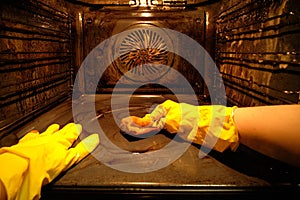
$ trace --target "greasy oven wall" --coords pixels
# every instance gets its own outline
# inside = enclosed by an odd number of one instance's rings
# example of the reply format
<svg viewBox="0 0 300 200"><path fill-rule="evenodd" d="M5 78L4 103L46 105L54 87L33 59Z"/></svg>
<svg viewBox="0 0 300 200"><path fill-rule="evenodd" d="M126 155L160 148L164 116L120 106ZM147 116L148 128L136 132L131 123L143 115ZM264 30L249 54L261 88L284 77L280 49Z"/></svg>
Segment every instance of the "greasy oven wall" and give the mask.
<svg viewBox="0 0 300 200"><path fill-rule="evenodd" d="M31 120L46 110L61 102L70 96L71 92L71 85L73 60L73 37L71 34L71 26L72 18L68 13L64 1L45 0L47 1L19 0L9 1L9 0L0 1L0 66L0 89L1 106L0 119L0 138L15 131L17 127Z"/></svg>
<svg viewBox="0 0 300 200"><path fill-rule="evenodd" d="M299 103L300 80L299 65L299 36L300 32L299 15L299 6L295 0L267 0L263 1L253 0L242 1L236 0L223 0L221 1L206 1L213 3L203 4L195 4L194 11L178 11L172 14L160 12L154 13L155 21L160 23L159 25L185 33L200 43L210 54L214 58L219 69L226 89L227 100L229 105L248 106ZM83 32L81 55L76 57L84 58L98 43L111 36L121 23L127 20L128 24L122 23L124 30L132 19L132 24L149 21L149 18L130 19L131 11L117 12L119 11L103 12L99 7L88 11L81 8L77 11L82 13L82 29L78 32ZM194 87L201 94L209 95L205 88L204 83L188 75L195 74L187 64L180 62L173 65L182 67L178 70L192 80L190 84L197 83L198 87ZM100 83L99 92L103 92L108 86L104 84L119 78L111 76L116 73L108 73ZM81 84L88 90L88 80L93 79L94 70L85 74L87 82ZM108 3L112 1L92 1L95 3L104 2ZM187 1L191 4L202 1ZM209 84L214 84L212 79ZM208 68L205 74L209 74Z"/></svg>
<svg viewBox="0 0 300 200"><path fill-rule="evenodd" d="M234 0L223 0L219 13L216 19L216 62L220 69L225 86L228 102L233 105L244 106L249 106L279 104L288 104L300 102L299 98L300 82L300 21L299 16L300 6L298 1L294 0L270 0L258 1L248 0L244 1Z"/></svg>
<svg viewBox="0 0 300 200"><path fill-rule="evenodd" d="M157 83L150 85L146 85L139 92L157 93L164 92L168 92L168 90L158 85L168 85L176 92L186 92L186 88L180 87L184 84L179 83L177 75L170 72L170 68L177 70L189 81L196 93L203 94L203 81L200 75L188 62L173 54L170 49L176 48L176 38L172 38L168 32L164 30L158 33L152 29L156 27L173 30L185 34L204 46L206 41L205 26L206 18L204 9L202 8L168 10L166 11L146 9L145 10L126 7L121 7L116 5L107 7L102 9L97 8L79 8L76 14L78 35L82 33L82 40L81 44L77 50L79 54L78 58L85 58L89 55L91 51L108 41L109 38L125 31L129 31L128 36L120 37L114 41L108 43L113 43L111 48L107 48L104 53L98 52L94 59L89 59L84 70L84 79L78 83L85 93L92 93L93 84L98 81L99 72L103 75L99 81L97 89L97 93L105 93L118 90L125 92L129 91L135 86L148 81ZM114 55L127 50L133 53L126 53L119 57L115 60L111 60L112 64L106 67L99 67L99 63L106 59L110 61L110 55ZM152 57L156 65L164 65L169 66L167 70L162 69L143 62L151 62ZM115 85L122 78L122 88L116 88ZM184 48L186 52L193 53L193 49L180 46L180 48ZM134 69L135 65L141 65L136 68L136 72ZM129 40L136 41L130 43ZM144 41L148 45L143 45ZM143 38L147 38L142 42ZM125 75L128 71L129 75Z"/></svg>

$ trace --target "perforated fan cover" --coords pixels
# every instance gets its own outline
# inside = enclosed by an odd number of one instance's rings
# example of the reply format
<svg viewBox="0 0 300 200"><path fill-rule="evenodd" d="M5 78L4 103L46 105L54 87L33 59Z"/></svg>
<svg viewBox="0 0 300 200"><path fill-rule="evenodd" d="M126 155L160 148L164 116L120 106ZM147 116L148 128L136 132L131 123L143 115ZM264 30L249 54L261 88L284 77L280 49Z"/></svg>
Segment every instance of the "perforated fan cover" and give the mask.
<svg viewBox="0 0 300 200"><path fill-rule="evenodd" d="M162 31L158 32L155 30L144 28L139 29L135 29L132 31L121 40L118 48L120 57L120 61L117 66L121 73L125 76L131 80L136 81L154 81L161 78L170 68L174 59L172 53L169 52L169 49L173 48L171 41L166 34Z"/></svg>

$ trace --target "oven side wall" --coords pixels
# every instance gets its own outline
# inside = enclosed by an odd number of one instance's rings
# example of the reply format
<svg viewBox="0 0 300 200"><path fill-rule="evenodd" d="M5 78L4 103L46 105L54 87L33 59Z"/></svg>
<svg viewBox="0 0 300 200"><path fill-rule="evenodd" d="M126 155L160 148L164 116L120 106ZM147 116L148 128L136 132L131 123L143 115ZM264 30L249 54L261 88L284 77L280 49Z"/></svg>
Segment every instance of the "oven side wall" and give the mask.
<svg viewBox="0 0 300 200"><path fill-rule="evenodd" d="M45 0L41 1L29 0L19 0L13 1L5 0L0 2L0 24L1 28L0 35L0 89L1 106L0 119L0 146L7 146L2 138L16 131L16 129L69 97L71 93L73 69L73 37L71 29L71 25L74 21L68 13L65 1L53 0Z"/></svg>
<svg viewBox="0 0 300 200"><path fill-rule="evenodd" d="M299 102L300 77L300 42L298 38L300 37L299 3L294 0L284 0L278 1L272 0L260 1L248 0L244 1L234 0L223 0L216 22L216 62L219 68L224 81L228 102L233 105L244 106L270 105L279 104L291 104Z"/></svg>

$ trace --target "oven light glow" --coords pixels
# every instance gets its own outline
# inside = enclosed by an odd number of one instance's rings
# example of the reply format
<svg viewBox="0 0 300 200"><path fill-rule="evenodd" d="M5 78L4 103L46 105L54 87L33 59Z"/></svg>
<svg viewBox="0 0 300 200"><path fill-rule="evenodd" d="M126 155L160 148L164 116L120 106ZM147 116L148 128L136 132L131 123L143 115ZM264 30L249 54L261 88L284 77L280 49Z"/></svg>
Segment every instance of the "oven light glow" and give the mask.
<svg viewBox="0 0 300 200"><path fill-rule="evenodd" d="M140 2L139 6L144 7L148 6L147 5L147 0L140 0Z"/></svg>
<svg viewBox="0 0 300 200"><path fill-rule="evenodd" d="M135 97L148 98L161 98L164 96L158 95L151 95L146 94L142 95L134 95Z"/></svg>
<svg viewBox="0 0 300 200"><path fill-rule="evenodd" d="M152 13L141 13L141 16L144 17L151 17L152 15Z"/></svg>
<svg viewBox="0 0 300 200"><path fill-rule="evenodd" d="M206 12L206 26L210 25L209 24L209 14L210 13Z"/></svg>

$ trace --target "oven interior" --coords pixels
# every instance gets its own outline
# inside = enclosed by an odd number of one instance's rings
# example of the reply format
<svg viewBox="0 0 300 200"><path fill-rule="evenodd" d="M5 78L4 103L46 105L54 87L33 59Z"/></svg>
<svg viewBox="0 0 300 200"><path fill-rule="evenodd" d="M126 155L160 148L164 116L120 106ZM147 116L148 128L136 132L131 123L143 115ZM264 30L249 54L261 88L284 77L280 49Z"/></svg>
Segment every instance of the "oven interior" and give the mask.
<svg viewBox="0 0 300 200"><path fill-rule="evenodd" d="M227 106L250 106L296 104L300 103L299 39L300 32L299 13L300 7L296 0L248 0L244 1L232 0L184 0L133 1L121 0L117 1L105 0L2 0L0 4L1 15L0 46L1 107L0 120L0 146L11 146L32 129L43 130L49 125L55 123L63 125L73 121L74 115L87 125L93 120L86 111L76 115L72 109L74 102L94 108L97 114L97 120L107 137L118 149L101 143L95 152L43 188L43 199L153 198L168 198L181 197L214 199L219 198L253 198L299 194L300 174L299 169L266 156L242 144L238 148L236 152L226 151L222 153L211 151L200 160L199 153L203 150L200 145L191 144L178 159L170 160L170 155L157 152L172 141L174 136L162 131L146 138L133 138L121 132L117 124L125 114L122 104L112 105L112 99L122 102L129 97L130 114L142 117L154 105L169 99L208 105L212 102L222 102L222 95L211 95L217 92L220 85L224 85ZM157 162L166 159L169 165L158 170L141 173L124 172L117 170L119 166L136 167L146 170ZM194 56L198 54L188 43L182 42L186 36L204 49L208 58ZM210 66L210 58L218 69L218 75ZM185 55L193 55L188 60L180 55L178 48ZM89 134L89 126L83 126L83 134ZM142 154L148 154L152 159L139 159ZM201 71L194 68L194 63L204 66ZM181 82L181 78L187 81L189 88ZM143 48L144 42L153 48ZM100 161L97 156L104 160L106 164ZM184 141L176 141L177 146ZM137 70L136 65L143 66Z"/></svg>

